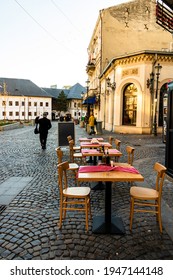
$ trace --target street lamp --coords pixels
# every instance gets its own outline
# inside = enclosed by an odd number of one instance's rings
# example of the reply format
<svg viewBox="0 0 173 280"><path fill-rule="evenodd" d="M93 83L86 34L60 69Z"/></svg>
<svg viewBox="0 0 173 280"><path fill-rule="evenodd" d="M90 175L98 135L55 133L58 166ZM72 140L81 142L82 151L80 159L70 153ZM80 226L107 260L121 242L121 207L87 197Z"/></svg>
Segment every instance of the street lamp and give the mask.
<svg viewBox="0 0 173 280"><path fill-rule="evenodd" d="M158 97L158 87L160 72L162 68L162 66L158 63L159 64L155 66L156 72L156 92L154 102L155 109L154 112L154 116L153 131L154 135L157 136L157 105L158 99L157 101Z"/></svg>
<svg viewBox="0 0 173 280"><path fill-rule="evenodd" d="M86 82L87 98L87 116L89 119L90 113L90 106L88 102L88 98L89 86L90 83L89 78Z"/></svg>

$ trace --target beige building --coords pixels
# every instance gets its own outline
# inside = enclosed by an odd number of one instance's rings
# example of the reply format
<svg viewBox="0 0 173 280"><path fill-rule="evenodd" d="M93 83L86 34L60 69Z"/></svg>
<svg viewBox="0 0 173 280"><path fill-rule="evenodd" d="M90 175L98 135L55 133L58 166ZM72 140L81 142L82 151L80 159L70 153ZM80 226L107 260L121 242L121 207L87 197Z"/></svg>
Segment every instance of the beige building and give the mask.
<svg viewBox="0 0 173 280"><path fill-rule="evenodd" d="M103 128L112 131L126 133L151 133L154 128L158 127L158 131L162 131L163 121L163 109L162 104L167 82L173 79L173 41L172 34L161 27L156 21L156 0L138 0L107 8L100 11L88 49L89 60L86 68L90 82L89 91L89 96L96 95L97 102L94 106L94 112L98 119L102 121Z"/></svg>

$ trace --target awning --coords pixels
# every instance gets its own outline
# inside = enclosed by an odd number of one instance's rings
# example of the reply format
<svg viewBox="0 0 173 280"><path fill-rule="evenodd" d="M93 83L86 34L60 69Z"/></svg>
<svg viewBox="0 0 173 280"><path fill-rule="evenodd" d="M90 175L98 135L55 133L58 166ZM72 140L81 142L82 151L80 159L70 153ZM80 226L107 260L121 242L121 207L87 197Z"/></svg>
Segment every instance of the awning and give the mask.
<svg viewBox="0 0 173 280"><path fill-rule="evenodd" d="M83 102L83 105L91 105L96 103L96 97L94 96L95 97L90 97L86 98Z"/></svg>

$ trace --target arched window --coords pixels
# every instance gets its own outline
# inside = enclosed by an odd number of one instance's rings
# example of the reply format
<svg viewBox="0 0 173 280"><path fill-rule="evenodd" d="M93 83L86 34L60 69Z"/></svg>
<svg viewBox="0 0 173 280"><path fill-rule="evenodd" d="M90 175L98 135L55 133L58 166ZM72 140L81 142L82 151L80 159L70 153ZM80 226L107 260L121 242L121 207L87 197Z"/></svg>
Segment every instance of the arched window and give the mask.
<svg viewBox="0 0 173 280"><path fill-rule="evenodd" d="M137 105L137 90L136 86L132 83L133 84L129 84L125 87L123 95L123 125L136 125L136 121Z"/></svg>

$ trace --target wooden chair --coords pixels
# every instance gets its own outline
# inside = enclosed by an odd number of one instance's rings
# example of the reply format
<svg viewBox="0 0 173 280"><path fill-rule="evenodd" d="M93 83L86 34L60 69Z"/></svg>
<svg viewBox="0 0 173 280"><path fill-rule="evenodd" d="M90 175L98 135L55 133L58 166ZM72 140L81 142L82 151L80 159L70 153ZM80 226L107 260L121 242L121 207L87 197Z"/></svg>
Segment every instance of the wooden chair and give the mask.
<svg viewBox="0 0 173 280"><path fill-rule="evenodd" d="M114 140L114 141L116 149L120 151L121 141L117 139ZM118 162L119 161L119 157L115 157L115 161Z"/></svg>
<svg viewBox="0 0 173 280"><path fill-rule="evenodd" d="M74 163L76 161L82 164L83 162L84 164L84 158L82 157L82 153L80 152L75 152L73 148L74 148L74 142L75 141L71 140L70 139L69 144L70 159L71 160L69 161Z"/></svg>
<svg viewBox="0 0 173 280"><path fill-rule="evenodd" d="M58 182L60 194L60 214L59 227L61 230L63 220L66 216L66 211L81 211L85 212L85 215L86 229L88 232L88 215L89 213L91 218L90 194L90 188L88 187L68 187L67 172L69 168L69 166L68 162L64 162L59 164L58 165Z"/></svg>
<svg viewBox="0 0 173 280"><path fill-rule="evenodd" d="M166 169L166 167L157 162L154 165L154 170L155 170L157 174L156 178L155 189L144 187L136 186L132 186L130 189L130 230L132 229L132 225L134 212L147 212L156 214L157 220L159 223L160 232L162 233L162 229L161 210L161 204L162 190Z"/></svg>
<svg viewBox="0 0 173 280"><path fill-rule="evenodd" d="M113 139L115 139L111 136L109 136L109 140L108 140L111 145L112 145Z"/></svg>
<svg viewBox="0 0 173 280"><path fill-rule="evenodd" d="M73 148L75 152L80 152L81 151L81 147L79 146L74 146ZM67 136L68 144L72 139L74 141L71 135Z"/></svg>
<svg viewBox="0 0 173 280"><path fill-rule="evenodd" d="M69 163L69 166L68 171L71 171L73 174L73 176L76 182L76 177L79 167L80 166L76 163ZM57 154L58 161L58 165L59 164L63 162L63 150L62 152L61 147L59 147L55 149Z"/></svg>
<svg viewBox="0 0 173 280"><path fill-rule="evenodd" d="M120 151L121 141L117 139L114 140L114 141L116 149Z"/></svg>
<svg viewBox="0 0 173 280"><path fill-rule="evenodd" d="M127 157L127 161L126 163L118 162L113 162L113 165L128 166L129 166L133 165L134 155L135 148L134 148L130 146L126 146Z"/></svg>

